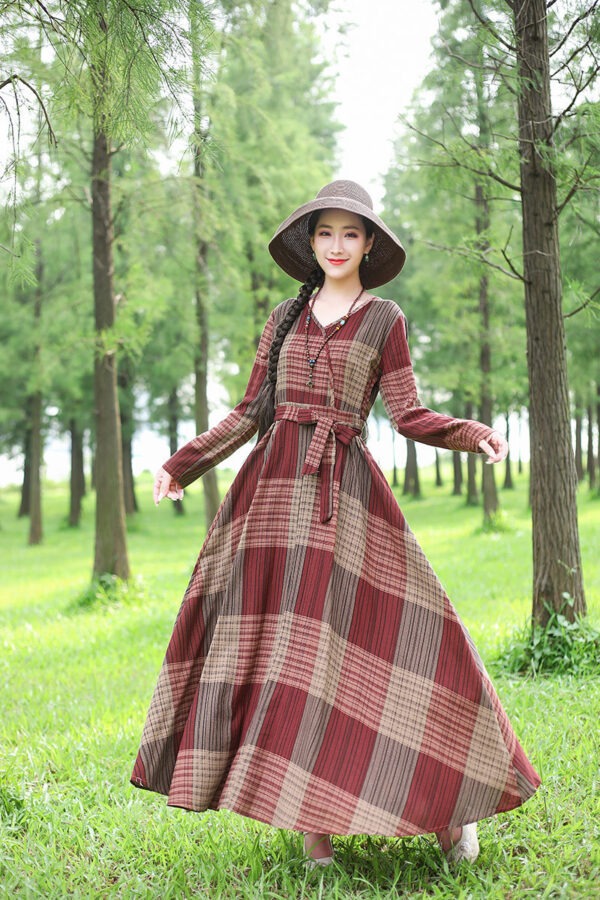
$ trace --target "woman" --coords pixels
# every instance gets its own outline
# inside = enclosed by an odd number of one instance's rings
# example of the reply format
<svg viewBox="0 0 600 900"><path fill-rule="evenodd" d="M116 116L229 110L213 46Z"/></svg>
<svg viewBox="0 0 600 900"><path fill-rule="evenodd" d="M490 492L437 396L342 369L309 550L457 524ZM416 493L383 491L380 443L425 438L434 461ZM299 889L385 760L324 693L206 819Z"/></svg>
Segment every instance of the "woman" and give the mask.
<svg viewBox="0 0 600 900"><path fill-rule="evenodd" d="M407 525L385 479L360 437L378 390L395 428L406 437L442 448L485 453L492 464L506 458L507 442L489 426L432 412L419 405L407 344L405 318L396 304L367 293L400 273L406 255L400 242L373 211L370 196L356 183L336 180L282 223L268 247L282 270L303 283L298 296L279 305L268 318L244 399L222 422L180 449L156 475L155 500L180 497L184 488L259 431L259 439L233 483L209 531L184 598L149 711L132 779L135 785L167 794L169 804L195 810L226 808L273 825L305 832L305 851L312 864L326 865L334 858L330 835L364 833L400 836L434 832L450 859L474 859L478 852L476 821L524 803L540 782L520 746L467 633Z"/></svg>

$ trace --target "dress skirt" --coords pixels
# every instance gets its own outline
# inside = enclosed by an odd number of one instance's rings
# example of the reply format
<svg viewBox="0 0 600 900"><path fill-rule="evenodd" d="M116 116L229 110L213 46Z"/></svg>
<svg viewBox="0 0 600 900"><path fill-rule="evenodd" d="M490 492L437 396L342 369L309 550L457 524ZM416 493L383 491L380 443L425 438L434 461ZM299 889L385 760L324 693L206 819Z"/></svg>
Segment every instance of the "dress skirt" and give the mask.
<svg viewBox="0 0 600 900"><path fill-rule="evenodd" d="M329 333L313 317L307 334L302 316L286 337L279 359L275 422L250 453L225 498L205 540L180 609L152 699L132 777L132 784L165 794L170 805L198 811L226 808L280 828L337 834L415 835L469 823L518 806L533 794L540 782L516 737L472 641L410 529L386 481L362 438L364 422L379 391L395 429L407 437L443 448L475 452L492 430L481 423L457 419L423 408L418 401L407 343L405 318L394 302L372 298L324 346L308 386L306 342L314 356ZM244 399L219 425L185 445L164 466L185 487L255 434L272 333L287 309L288 300L273 311L265 328Z"/></svg>

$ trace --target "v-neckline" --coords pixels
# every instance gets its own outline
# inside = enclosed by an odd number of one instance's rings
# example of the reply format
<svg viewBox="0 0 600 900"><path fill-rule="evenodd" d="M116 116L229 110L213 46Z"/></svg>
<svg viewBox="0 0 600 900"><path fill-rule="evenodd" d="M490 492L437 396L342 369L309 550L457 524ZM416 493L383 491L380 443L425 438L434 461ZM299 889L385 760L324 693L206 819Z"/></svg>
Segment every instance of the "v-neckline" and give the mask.
<svg viewBox="0 0 600 900"><path fill-rule="evenodd" d="M333 325L339 322L341 318L346 318L346 322L350 318L354 316L372 303L375 297L371 296L368 300L357 308L348 316L341 316L325 325L322 324L314 312L314 309L311 309L311 317L317 326L323 331L325 331Z"/></svg>

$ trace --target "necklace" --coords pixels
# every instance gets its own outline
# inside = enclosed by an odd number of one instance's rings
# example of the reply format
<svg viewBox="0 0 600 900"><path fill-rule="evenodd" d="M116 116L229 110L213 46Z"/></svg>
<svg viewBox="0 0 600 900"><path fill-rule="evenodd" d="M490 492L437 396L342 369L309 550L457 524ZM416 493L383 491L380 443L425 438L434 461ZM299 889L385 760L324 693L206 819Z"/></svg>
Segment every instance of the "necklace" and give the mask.
<svg viewBox="0 0 600 900"><path fill-rule="evenodd" d="M312 311L316 300L321 290L319 290L312 301L308 306L308 311L305 320L305 349L307 362L310 372L309 377L306 383L307 387L313 388L313 376L315 367L322 352L329 340L343 327L354 310L356 305L364 292L362 287L360 292L352 302L348 311L341 318L327 326L327 328L334 326L331 332L324 337L323 341L316 354L312 356L309 349L309 341L308 332L311 320L314 317Z"/></svg>

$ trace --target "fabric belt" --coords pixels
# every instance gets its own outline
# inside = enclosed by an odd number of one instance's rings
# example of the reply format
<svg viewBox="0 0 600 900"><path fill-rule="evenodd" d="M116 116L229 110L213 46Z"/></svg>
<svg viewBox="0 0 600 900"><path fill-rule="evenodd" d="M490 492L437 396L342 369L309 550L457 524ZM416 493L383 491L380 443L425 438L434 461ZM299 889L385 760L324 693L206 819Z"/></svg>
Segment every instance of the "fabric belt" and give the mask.
<svg viewBox="0 0 600 900"><path fill-rule="evenodd" d="M307 406L291 404L279 404L275 411L275 421L294 421L301 425L316 425L315 431L308 449L301 474L306 476L321 473L320 513L321 522L326 523L333 517L333 480L340 480L343 455L338 455L336 440L345 446L362 433L365 422L359 415L337 409L330 406Z"/></svg>

